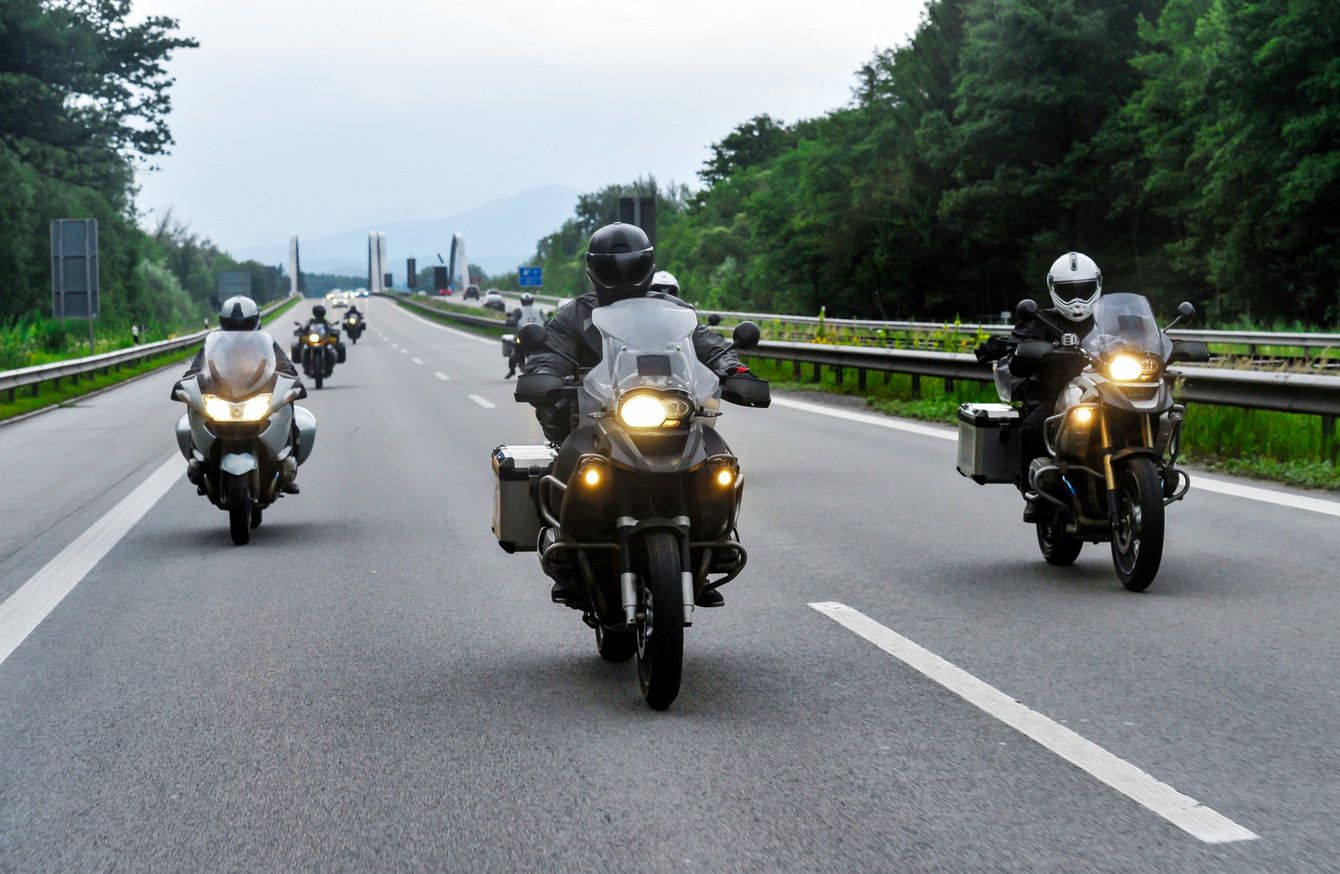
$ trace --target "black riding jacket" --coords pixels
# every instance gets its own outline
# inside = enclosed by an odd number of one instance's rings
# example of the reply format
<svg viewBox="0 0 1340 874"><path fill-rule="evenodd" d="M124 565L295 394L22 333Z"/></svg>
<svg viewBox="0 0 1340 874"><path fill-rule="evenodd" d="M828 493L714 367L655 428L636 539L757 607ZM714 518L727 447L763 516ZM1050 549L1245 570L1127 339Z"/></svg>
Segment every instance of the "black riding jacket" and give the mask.
<svg viewBox="0 0 1340 874"><path fill-rule="evenodd" d="M1083 360L1077 357L1049 362L1040 362L1035 373L1027 377L1014 377L1012 389L1014 400L1022 402L1031 410L1043 405L1049 412L1065 386L1081 372L1084 366ZM1093 329L1092 317L1075 323L1053 308L1038 311L1032 319L1015 326L1008 340L1009 350L1004 359L1007 364L1012 358L1014 348L1020 343L1032 340L1061 341L1066 334L1074 335L1080 341Z"/></svg>

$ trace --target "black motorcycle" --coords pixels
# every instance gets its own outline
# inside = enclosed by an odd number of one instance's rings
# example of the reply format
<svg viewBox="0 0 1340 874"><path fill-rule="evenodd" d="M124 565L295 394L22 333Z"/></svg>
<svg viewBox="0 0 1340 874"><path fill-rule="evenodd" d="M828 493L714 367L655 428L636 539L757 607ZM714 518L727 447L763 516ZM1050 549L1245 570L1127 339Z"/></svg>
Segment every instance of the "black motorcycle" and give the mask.
<svg viewBox="0 0 1340 874"><path fill-rule="evenodd" d="M295 321L298 328L294 333L299 338L295 343L292 352L295 363L312 382L316 389L322 388L324 380L330 377L336 364L343 360L343 349L338 331L331 329L326 323L314 319L305 324Z"/></svg>
<svg viewBox="0 0 1340 874"><path fill-rule="evenodd" d="M1116 574L1127 589L1141 592L1153 582L1162 560L1166 505L1182 499L1189 488L1189 475L1177 466L1185 408L1173 400L1171 363L1208 361L1208 350L1203 342L1173 340L1160 330L1147 300L1138 294L1104 294L1093 306L1093 328L1082 338L1069 335L1061 342L1034 340L1021 343L996 368L998 394L1010 402L1012 378L1029 376L1048 363L1075 362L1084 368L1062 391L1043 429L1046 457L1031 461L1024 498L1046 504L1045 519L1036 523L1038 545L1046 562L1067 567L1077 559L1084 542L1110 542ZM1016 482L1021 470L1018 410L1007 404L964 404L959 410L959 471L978 482ZM1038 307L1033 301L1023 301L1015 313L1020 322L1033 317ZM1194 317L1192 304L1182 303L1177 321Z"/></svg>
<svg viewBox="0 0 1340 874"><path fill-rule="evenodd" d="M622 661L637 655L642 696L654 710L671 705L680 687L685 628L705 594L736 578L748 560L737 531L743 480L738 460L715 430L721 400L755 408L769 405L768 383L736 376L723 381L696 358L692 337L698 321L693 310L669 301L641 297L594 309L592 319L602 338L602 361L577 379L535 373L519 377L514 398L541 408L566 401L575 410L578 427L560 455L559 469L551 446L501 446L495 451L494 468L499 482L493 527L504 550L538 550L542 570L555 580L578 581L584 596L575 606L595 633L598 652L608 661ZM752 348L759 340L758 326L745 322L735 328L734 349ZM520 331L521 342L532 352L544 346L544 328L527 324Z"/></svg>
<svg viewBox="0 0 1340 874"><path fill-rule="evenodd" d="M350 338L351 343L356 344L359 338L365 329L365 321L362 315L358 313L349 313L343 318L344 332Z"/></svg>

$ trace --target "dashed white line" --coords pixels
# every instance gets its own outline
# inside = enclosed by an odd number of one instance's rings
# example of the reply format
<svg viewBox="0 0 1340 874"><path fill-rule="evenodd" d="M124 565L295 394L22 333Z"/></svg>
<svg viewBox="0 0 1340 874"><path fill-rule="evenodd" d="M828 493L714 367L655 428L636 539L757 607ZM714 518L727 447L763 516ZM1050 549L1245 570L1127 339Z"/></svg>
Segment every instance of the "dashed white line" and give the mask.
<svg viewBox="0 0 1340 874"><path fill-rule="evenodd" d="M404 354L409 354L409 350L406 348L401 348L400 351Z"/></svg>
<svg viewBox="0 0 1340 874"><path fill-rule="evenodd" d="M47 564L0 605L0 664L4 661L83 578L98 563L181 476L185 461L175 453L143 482Z"/></svg>
<svg viewBox="0 0 1340 874"><path fill-rule="evenodd" d="M952 692L1195 837L1207 843L1224 843L1257 839L1258 835L1152 777L1147 773L1043 715L1032 710L1007 695L856 610L836 602L810 603L811 607L884 650Z"/></svg>
<svg viewBox="0 0 1340 874"><path fill-rule="evenodd" d="M423 360L416 357L411 360L416 364L419 365L425 364Z"/></svg>
<svg viewBox="0 0 1340 874"><path fill-rule="evenodd" d="M441 372L434 372L434 376L443 381L449 381L451 377Z"/></svg>
<svg viewBox="0 0 1340 874"><path fill-rule="evenodd" d="M495 405L486 399L478 395L472 394L468 396L470 399L484 408L489 409L495 408Z"/></svg>

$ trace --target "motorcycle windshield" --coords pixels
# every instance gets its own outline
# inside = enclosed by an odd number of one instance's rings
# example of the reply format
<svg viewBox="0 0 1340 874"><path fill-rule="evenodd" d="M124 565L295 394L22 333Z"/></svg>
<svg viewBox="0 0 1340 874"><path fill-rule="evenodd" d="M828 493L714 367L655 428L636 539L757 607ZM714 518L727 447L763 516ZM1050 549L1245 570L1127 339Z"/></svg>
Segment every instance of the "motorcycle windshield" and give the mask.
<svg viewBox="0 0 1340 874"><path fill-rule="evenodd" d="M1172 345L1159 328L1147 299L1141 295L1130 293L1103 294L1093 306L1094 327L1082 342L1082 347L1093 356L1105 359L1119 352L1135 352L1153 354L1166 359Z"/></svg>
<svg viewBox="0 0 1340 874"><path fill-rule="evenodd" d="M309 322L303 331L308 334L318 334L323 341L327 335L327 326L319 322Z"/></svg>
<svg viewBox="0 0 1340 874"><path fill-rule="evenodd" d="M587 377L587 382L613 395L643 387L686 391L700 404L710 397L717 381L713 373L697 360L692 337L698 325L696 312L690 308L655 298L636 298L593 309L592 322L601 332L604 346L602 361Z"/></svg>
<svg viewBox="0 0 1340 874"><path fill-rule="evenodd" d="M249 397L272 386L276 375L276 361L271 337L263 331L217 331L207 336L204 347L204 365L201 372L202 391L236 401Z"/></svg>

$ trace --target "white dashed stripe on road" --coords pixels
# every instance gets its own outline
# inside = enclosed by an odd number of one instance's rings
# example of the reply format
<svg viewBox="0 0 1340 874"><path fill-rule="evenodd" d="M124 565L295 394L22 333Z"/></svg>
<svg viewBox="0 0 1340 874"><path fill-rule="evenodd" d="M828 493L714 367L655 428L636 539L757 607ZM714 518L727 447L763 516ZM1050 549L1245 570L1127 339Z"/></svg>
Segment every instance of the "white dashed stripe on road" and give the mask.
<svg viewBox="0 0 1340 874"><path fill-rule="evenodd" d="M401 348L400 351L404 354L409 354L409 350L406 348Z"/></svg>
<svg viewBox="0 0 1340 874"><path fill-rule="evenodd" d="M443 381L449 381L451 377L441 372L434 372L434 376Z"/></svg>
<svg viewBox="0 0 1340 874"><path fill-rule="evenodd" d="M495 408L495 405L486 399L478 395L472 394L468 396L470 399L484 408L489 409Z"/></svg>
<svg viewBox="0 0 1340 874"><path fill-rule="evenodd" d="M1220 494L1340 517L1340 502L1272 490L1216 479L1210 479L1194 473L1191 477L1191 489ZM886 428L957 442L957 430L918 424L878 414L872 414L781 398L772 398L773 405Z"/></svg>
<svg viewBox="0 0 1340 874"><path fill-rule="evenodd" d="M415 364L420 365L424 364L424 361L418 358L414 358L412 359Z"/></svg>
<svg viewBox="0 0 1340 874"><path fill-rule="evenodd" d="M98 563L181 476L184 469L184 460L176 453L162 464L140 485L33 576L0 606L0 664L4 661L83 578Z"/></svg>
<svg viewBox="0 0 1340 874"><path fill-rule="evenodd" d="M993 687L852 608L833 602L810 603L811 607L884 650L932 680L1185 831L1206 843L1224 843L1257 839L1258 835L1152 777L1147 773L1043 715L1032 710Z"/></svg>

